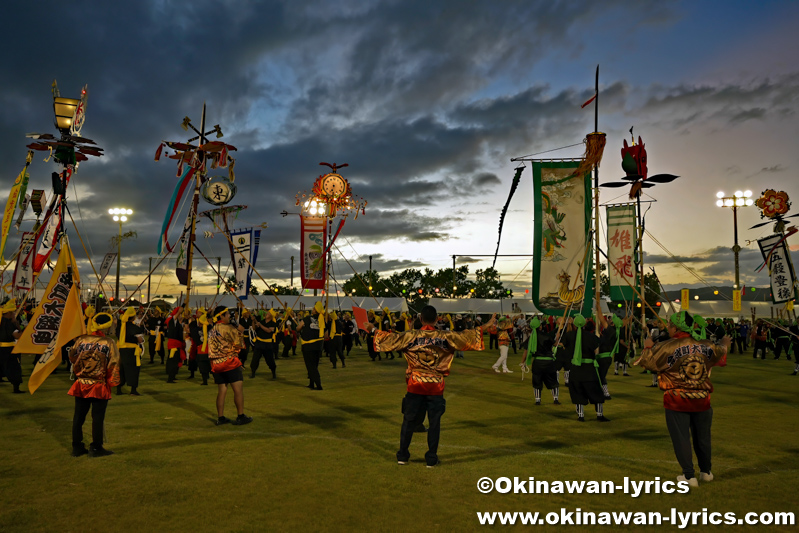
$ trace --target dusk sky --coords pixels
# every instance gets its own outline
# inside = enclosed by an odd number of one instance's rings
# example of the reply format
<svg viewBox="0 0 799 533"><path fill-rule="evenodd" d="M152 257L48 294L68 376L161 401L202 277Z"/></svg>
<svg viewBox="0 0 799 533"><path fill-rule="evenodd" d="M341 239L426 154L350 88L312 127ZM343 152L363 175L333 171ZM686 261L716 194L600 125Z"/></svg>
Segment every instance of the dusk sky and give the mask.
<svg viewBox="0 0 799 533"><path fill-rule="evenodd" d="M507 197L517 157L577 143L593 130L593 107L579 108L593 93L595 67L600 64L600 130L608 134L599 182L616 181L622 176L620 148L632 125L647 146L650 174L671 173L681 178L645 191L654 199L645 221L652 235L711 284L733 285L733 223L731 210L715 207L716 191L752 190L756 198L766 187L788 192L799 212L799 58L799 2L723 2L383 1L190 2L12 2L4 10L0 130L3 166L0 197L4 198L25 161L27 132L55 133L50 83L56 78L63 97L76 97L85 83L90 93L83 135L98 142L107 155L82 163L67 194L69 205L97 265L117 230L106 210L120 205L136 211L126 228L139 236L123 245L123 282L131 289L144 277L176 179L173 160L152 161L161 140L187 140L180 121L188 115L198 126L203 102L208 104L208 125L221 124L225 142L236 146L236 203L248 206L233 226L266 224L256 269L268 280L288 285L291 255L299 258L300 218L279 216L282 210L296 212L294 197L325 171L319 161L350 164L342 173L369 203L365 216L347 222L338 246L360 273L371 255L380 274L410 267L449 268L454 254L473 272L492 263L467 257L495 252L499 214ZM528 165L506 218L500 254L532 254L532 174ZM753 271L762 262L755 240L771 233L771 226L748 230L761 220L756 206L739 211L742 283L765 287L768 273ZM644 250L668 289L700 284L649 239ZM502 280L521 292L532 286L530 260L513 258L497 261ZM29 188L50 189L50 174L58 168L36 151ZM198 243L208 255L228 257L225 239L201 237L209 222L202 222ZM179 293L172 259L164 277L153 277L153 293ZM200 272L201 293L213 293L216 285L207 267ZM601 203L625 199L627 189L603 189ZM334 266L339 277L348 280L352 271L337 253ZM584 150L579 146L540 157L579 157ZM76 257L86 259L71 224L67 227ZM21 238L12 229L5 255L8 259ZM81 276L93 283L89 262L82 262Z"/></svg>

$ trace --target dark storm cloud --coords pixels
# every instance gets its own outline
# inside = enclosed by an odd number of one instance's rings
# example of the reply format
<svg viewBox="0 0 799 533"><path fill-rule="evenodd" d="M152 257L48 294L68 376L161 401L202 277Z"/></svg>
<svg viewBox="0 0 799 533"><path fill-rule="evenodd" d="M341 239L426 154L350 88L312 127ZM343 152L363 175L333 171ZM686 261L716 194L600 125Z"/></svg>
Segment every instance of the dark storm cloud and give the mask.
<svg viewBox="0 0 799 533"><path fill-rule="evenodd" d="M57 77L63 96L76 96L85 82L90 92L84 135L96 140L108 155L81 164L69 194L70 208L94 261L100 260L117 228L106 209L120 204L135 210L129 225L139 236L123 243L126 273L142 275L155 251L164 212L176 181L174 161L152 162L160 140L186 140L180 121L188 114L199 127L201 103L208 102L208 125L221 124L227 141L236 146L238 195L232 203L250 207L231 223L235 227L270 224L262 233L263 276L288 277L290 255L299 256L299 222L296 216L278 217L283 210L296 214L295 195L326 170L318 161L352 164L341 172L352 182L355 194L368 199L367 216L347 222L345 234L354 243L392 239L416 242L448 240L464 217L439 218L416 215L415 208L450 204L503 185L492 169L509 158L584 136L586 117L578 108L593 92L585 89L554 89L542 83L520 83L521 77L555 49L573 55L581 46L574 35L610 9L624 15L623 26L669 21L668 8L656 3L493 2L425 1L353 3L335 2L172 2L167 0L129 3L81 2L55 13L45 4L15 2L5 7L5 37L7 43L25 43L25 53L5 53L0 61L0 100L5 104L0 119L0 142L8 156L4 182L18 172L25 154L26 131L53 132L50 82ZM647 104L692 124L720 112L728 121L749 110L795 109L799 75L745 85L655 87ZM638 112L626 102L633 88L620 80L602 88L602 107L609 113ZM31 170L31 188L49 188L49 175L56 165L41 162L45 154L37 152ZM223 237L199 240L198 245L209 256L227 255ZM58 46L57 40L31 39L35 35L68 35L69 48ZM492 83L518 87L510 91L492 89ZM401 269L417 263L385 260ZM207 221L200 222L200 232L212 229ZM73 238L75 253L84 255Z"/></svg>
<svg viewBox="0 0 799 533"><path fill-rule="evenodd" d="M682 84L671 87L654 86L649 90L650 96L640 108L655 116L662 115L676 128L681 128L690 123L700 123L709 119L720 121L735 126L750 120L760 120L770 117L783 119L796 111L799 106L799 72L749 83L730 82L699 86Z"/></svg>

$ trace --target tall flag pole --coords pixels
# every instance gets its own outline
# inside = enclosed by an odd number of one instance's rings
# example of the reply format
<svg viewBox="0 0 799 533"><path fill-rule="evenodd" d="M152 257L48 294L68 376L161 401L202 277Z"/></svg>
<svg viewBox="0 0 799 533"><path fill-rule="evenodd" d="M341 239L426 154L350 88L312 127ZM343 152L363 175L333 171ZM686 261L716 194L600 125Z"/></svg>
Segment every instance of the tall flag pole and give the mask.
<svg viewBox="0 0 799 533"><path fill-rule="evenodd" d="M204 161L200 161L199 171L195 173L195 187L190 214L191 220L191 227L187 247L187 268L186 299L185 306L188 310L191 293L191 285L193 254L196 229L196 219L199 202L200 188L204 174L205 166ZM198 147L202 147L205 143L206 104L204 101L202 112L198 143ZM204 158L205 154L200 150L198 150L198 157Z"/></svg>
<svg viewBox="0 0 799 533"><path fill-rule="evenodd" d="M594 166L594 191L595 227L594 238L595 252L595 295L597 314L601 313L600 298L601 294L600 279L600 261L599 238L600 233L599 222L599 214L600 210L599 201L599 160ZM597 64L595 79L595 95L594 99L595 117L595 123L594 132L599 132L598 127L598 105L599 101L598 94L599 66Z"/></svg>

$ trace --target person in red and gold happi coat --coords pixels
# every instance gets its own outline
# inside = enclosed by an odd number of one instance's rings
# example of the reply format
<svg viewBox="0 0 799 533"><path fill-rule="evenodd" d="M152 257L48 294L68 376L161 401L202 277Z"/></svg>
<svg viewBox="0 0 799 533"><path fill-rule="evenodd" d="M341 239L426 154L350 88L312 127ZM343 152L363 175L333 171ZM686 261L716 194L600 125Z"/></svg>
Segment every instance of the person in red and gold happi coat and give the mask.
<svg viewBox="0 0 799 533"><path fill-rule="evenodd" d="M212 317L214 324L213 328L208 335L208 354L215 383L219 386L216 403L218 415L216 424L220 425L231 422L235 425L242 425L252 422L253 418L244 414L242 361L237 357L245 344L243 335L244 327L240 325L234 327L230 322L231 316L229 310L223 306L219 306L214 309ZM224 416L224 407L228 384L233 390L238 416L233 422Z"/></svg>
<svg viewBox="0 0 799 533"><path fill-rule="evenodd" d="M691 487L699 486L694 471L691 444L695 450L700 470L700 479L704 482L711 482L714 477L711 471L711 429L713 414L710 399L713 388L709 378L713 366L726 366L726 356L732 339L726 336L716 342L703 339L695 327L693 318L686 310L671 315L668 326L669 340L654 344L651 338L646 339L642 355L635 364L657 373L658 384L663 393L663 403L666 415L666 423L677 459L683 470L683 475L678 476L678 481L687 481Z"/></svg>
<svg viewBox="0 0 799 533"><path fill-rule="evenodd" d="M116 341L112 338L104 336L102 332L113 325L114 319L107 313L100 313L90 318L92 334L78 336L68 354L76 379L68 393L75 398L75 408L72 431L72 456L77 457L88 453L90 457L100 457L114 453L103 448L104 420L108 402L111 398L111 388L120 384L119 350ZM92 441L88 450L84 447L82 427L90 408L92 412Z"/></svg>
<svg viewBox="0 0 799 533"><path fill-rule="evenodd" d="M428 438L428 452L424 455L428 467L434 467L439 463L437 452L440 435L440 420L445 411L446 404L443 395L445 386L444 379L448 374L456 351L483 351L484 347L482 329L478 328L457 332L436 330L437 312L433 306L425 306L420 313L422 328L401 333L378 331L374 333L374 346L376 352L400 351L407 360L406 378L407 390L403 403L403 420L397 457L398 464L406 465L410 457L409 447L414 429L425 411L429 421ZM484 326L491 327L496 323L496 315Z"/></svg>

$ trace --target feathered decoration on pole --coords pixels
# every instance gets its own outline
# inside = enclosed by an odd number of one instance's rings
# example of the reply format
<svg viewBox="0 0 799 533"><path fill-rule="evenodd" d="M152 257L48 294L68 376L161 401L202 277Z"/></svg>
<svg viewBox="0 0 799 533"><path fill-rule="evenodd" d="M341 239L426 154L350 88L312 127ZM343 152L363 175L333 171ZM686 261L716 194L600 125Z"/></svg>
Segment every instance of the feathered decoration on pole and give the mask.
<svg viewBox="0 0 799 533"><path fill-rule="evenodd" d="M509 196L503 208L500 216L497 246L493 263L492 268L496 267L495 266L500 244L502 230L505 216L512 198L519 184L520 180L521 174L525 167L521 166L515 170L515 174L513 178Z"/></svg>
<svg viewBox="0 0 799 533"><path fill-rule="evenodd" d="M606 142L606 134L601 132L594 132L586 135L585 144L586 146L585 153L579 166L573 175L581 176L592 171L595 166L599 166L602 158L604 149Z"/></svg>

